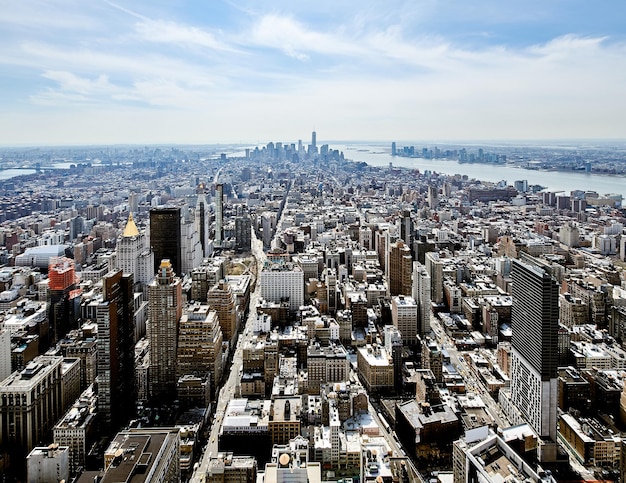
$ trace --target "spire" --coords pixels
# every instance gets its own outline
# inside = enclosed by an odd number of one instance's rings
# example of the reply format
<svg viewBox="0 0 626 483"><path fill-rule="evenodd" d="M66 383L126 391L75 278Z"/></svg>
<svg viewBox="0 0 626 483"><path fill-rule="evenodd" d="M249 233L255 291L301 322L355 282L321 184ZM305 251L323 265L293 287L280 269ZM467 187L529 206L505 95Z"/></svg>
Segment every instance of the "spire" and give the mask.
<svg viewBox="0 0 626 483"><path fill-rule="evenodd" d="M132 216L132 211L129 215L128 221L122 235L124 237L131 237L138 236L139 232L135 223Z"/></svg>

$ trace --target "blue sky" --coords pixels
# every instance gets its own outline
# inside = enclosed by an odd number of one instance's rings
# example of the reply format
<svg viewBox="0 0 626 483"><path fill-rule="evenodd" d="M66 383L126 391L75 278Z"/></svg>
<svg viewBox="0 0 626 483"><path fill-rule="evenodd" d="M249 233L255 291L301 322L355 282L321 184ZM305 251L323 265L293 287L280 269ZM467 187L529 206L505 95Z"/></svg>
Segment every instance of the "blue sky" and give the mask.
<svg viewBox="0 0 626 483"><path fill-rule="evenodd" d="M319 142L330 140L433 140L626 138L626 1L553 1L333 0L301 1L241 0L180 2L176 1L26 0L5 2L0 11L0 144L218 143L308 140L310 131L316 128Z"/></svg>

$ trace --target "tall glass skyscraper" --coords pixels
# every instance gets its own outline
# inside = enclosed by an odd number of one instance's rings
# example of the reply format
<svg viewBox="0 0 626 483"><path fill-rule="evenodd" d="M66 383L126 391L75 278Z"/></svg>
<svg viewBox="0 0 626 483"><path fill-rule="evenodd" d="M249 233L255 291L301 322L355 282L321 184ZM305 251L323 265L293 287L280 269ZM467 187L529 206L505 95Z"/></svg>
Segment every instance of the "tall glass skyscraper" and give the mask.
<svg viewBox="0 0 626 483"><path fill-rule="evenodd" d="M558 353L557 348L558 326L558 305L559 287L557 281L547 272L528 259L524 261L513 260L512 269L513 284L512 289L513 300L512 313L513 336L512 341L512 366L511 389L512 401L539 435L555 442L557 435L557 377Z"/></svg>
<svg viewBox="0 0 626 483"><path fill-rule="evenodd" d="M154 272L158 271L162 259L169 259L174 271L177 275L181 275L181 209L178 207L158 207L150 210L150 246L154 254Z"/></svg>
<svg viewBox="0 0 626 483"><path fill-rule="evenodd" d="M135 390L134 352L135 346L134 330L135 326L133 288L133 275L119 270L110 272L102 279L103 289L103 301L96 306L96 319L98 326L98 377L98 408L100 420L107 429L114 432L127 423L130 415L133 414L136 399Z"/></svg>

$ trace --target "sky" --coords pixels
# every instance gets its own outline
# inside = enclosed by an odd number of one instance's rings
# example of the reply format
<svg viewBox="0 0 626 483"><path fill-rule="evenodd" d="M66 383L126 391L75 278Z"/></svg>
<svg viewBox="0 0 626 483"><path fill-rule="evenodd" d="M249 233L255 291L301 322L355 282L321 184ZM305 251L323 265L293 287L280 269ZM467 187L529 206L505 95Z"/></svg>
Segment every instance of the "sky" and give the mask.
<svg viewBox="0 0 626 483"><path fill-rule="evenodd" d="M310 139L310 131L317 130L318 144L330 141L611 139L626 139L626 3L622 0L527 0L523 1L449 0L223 0L176 1L22 0L1 2L0 17L0 145L187 144L290 142Z"/></svg>

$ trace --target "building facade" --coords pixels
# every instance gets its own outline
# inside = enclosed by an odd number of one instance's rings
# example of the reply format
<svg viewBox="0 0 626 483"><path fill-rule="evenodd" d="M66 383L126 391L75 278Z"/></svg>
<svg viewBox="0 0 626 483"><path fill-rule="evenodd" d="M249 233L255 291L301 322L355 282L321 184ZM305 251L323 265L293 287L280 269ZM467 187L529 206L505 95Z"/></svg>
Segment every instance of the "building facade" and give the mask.
<svg viewBox="0 0 626 483"><path fill-rule="evenodd" d="M154 259L153 273L158 271L162 259L169 259L174 272L178 275L182 274L181 253L181 211L180 207L158 207L150 210L150 245L151 249L154 253Z"/></svg>
<svg viewBox="0 0 626 483"><path fill-rule="evenodd" d="M533 429L541 436L556 441L557 420L558 358L557 346L558 328L558 305L559 285L545 270L526 262L513 260L512 272L513 280L513 294L512 321L513 327L511 373L511 396L513 404L522 412Z"/></svg>
<svg viewBox="0 0 626 483"><path fill-rule="evenodd" d="M12 374L6 379L0 383L0 445L22 460L35 445L46 439L53 426L63 413L62 404L62 370L63 358L55 356L38 356L33 361L29 362L24 370Z"/></svg>
<svg viewBox="0 0 626 483"><path fill-rule="evenodd" d="M155 398L173 398L176 388L177 345L179 321L182 315L182 291L181 280L174 275L173 265L166 259L161 261L157 275L148 285L149 314L148 337L150 344L150 366L149 375L150 397Z"/></svg>
<svg viewBox="0 0 626 483"><path fill-rule="evenodd" d="M288 301L290 311L297 311L304 302L304 275L301 268L297 265L290 262L267 262L262 271L260 276L261 290L261 294L264 299L270 302L280 302L284 300Z"/></svg>
<svg viewBox="0 0 626 483"><path fill-rule="evenodd" d="M391 296L402 295L412 295L412 276L413 262L409 247L401 240L390 245L389 262L389 290Z"/></svg>
<svg viewBox="0 0 626 483"><path fill-rule="evenodd" d="M134 318L133 275L120 270L110 272L102 279L103 287L103 301L96 306L96 319L98 326L97 360L98 374L98 409L104 426L114 431L126 422L129 415L133 414L136 397L134 372L135 346L134 334L135 324Z"/></svg>
<svg viewBox="0 0 626 483"><path fill-rule="evenodd" d="M418 338L418 307L416 302L412 297L400 295L392 298L391 303L392 324L398 329L402 336L402 340L405 345L413 346L417 344Z"/></svg>
<svg viewBox="0 0 626 483"><path fill-rule="evenodd" d="M122 235L117 239L115 264L117 269L123 272L133 274L133 279L138 288L142 291L154 275L154 254L149 248L146 243L146 237L144 233L139 232L131 213Z"/></svg>
<svg viewBox="0 0 626 483"><path fill-rule="evenodd" d="M195 304L188 307L182 315L179 326L177 357L177 378L187 375L206 376L210 373L210 380L213 385L221 379L222 373L222 333L216 312L210 309L208 305Z"/></svg>
<svg viewBox="0 0 626 483"><path fill-rule="evenodd" d="M234 343L238 328L238 321L234 295L230 286L225 280L221 280L209 290L207 296L207 301L212 310L216 312L222 332L224 340L232 344Z"/></svg>

